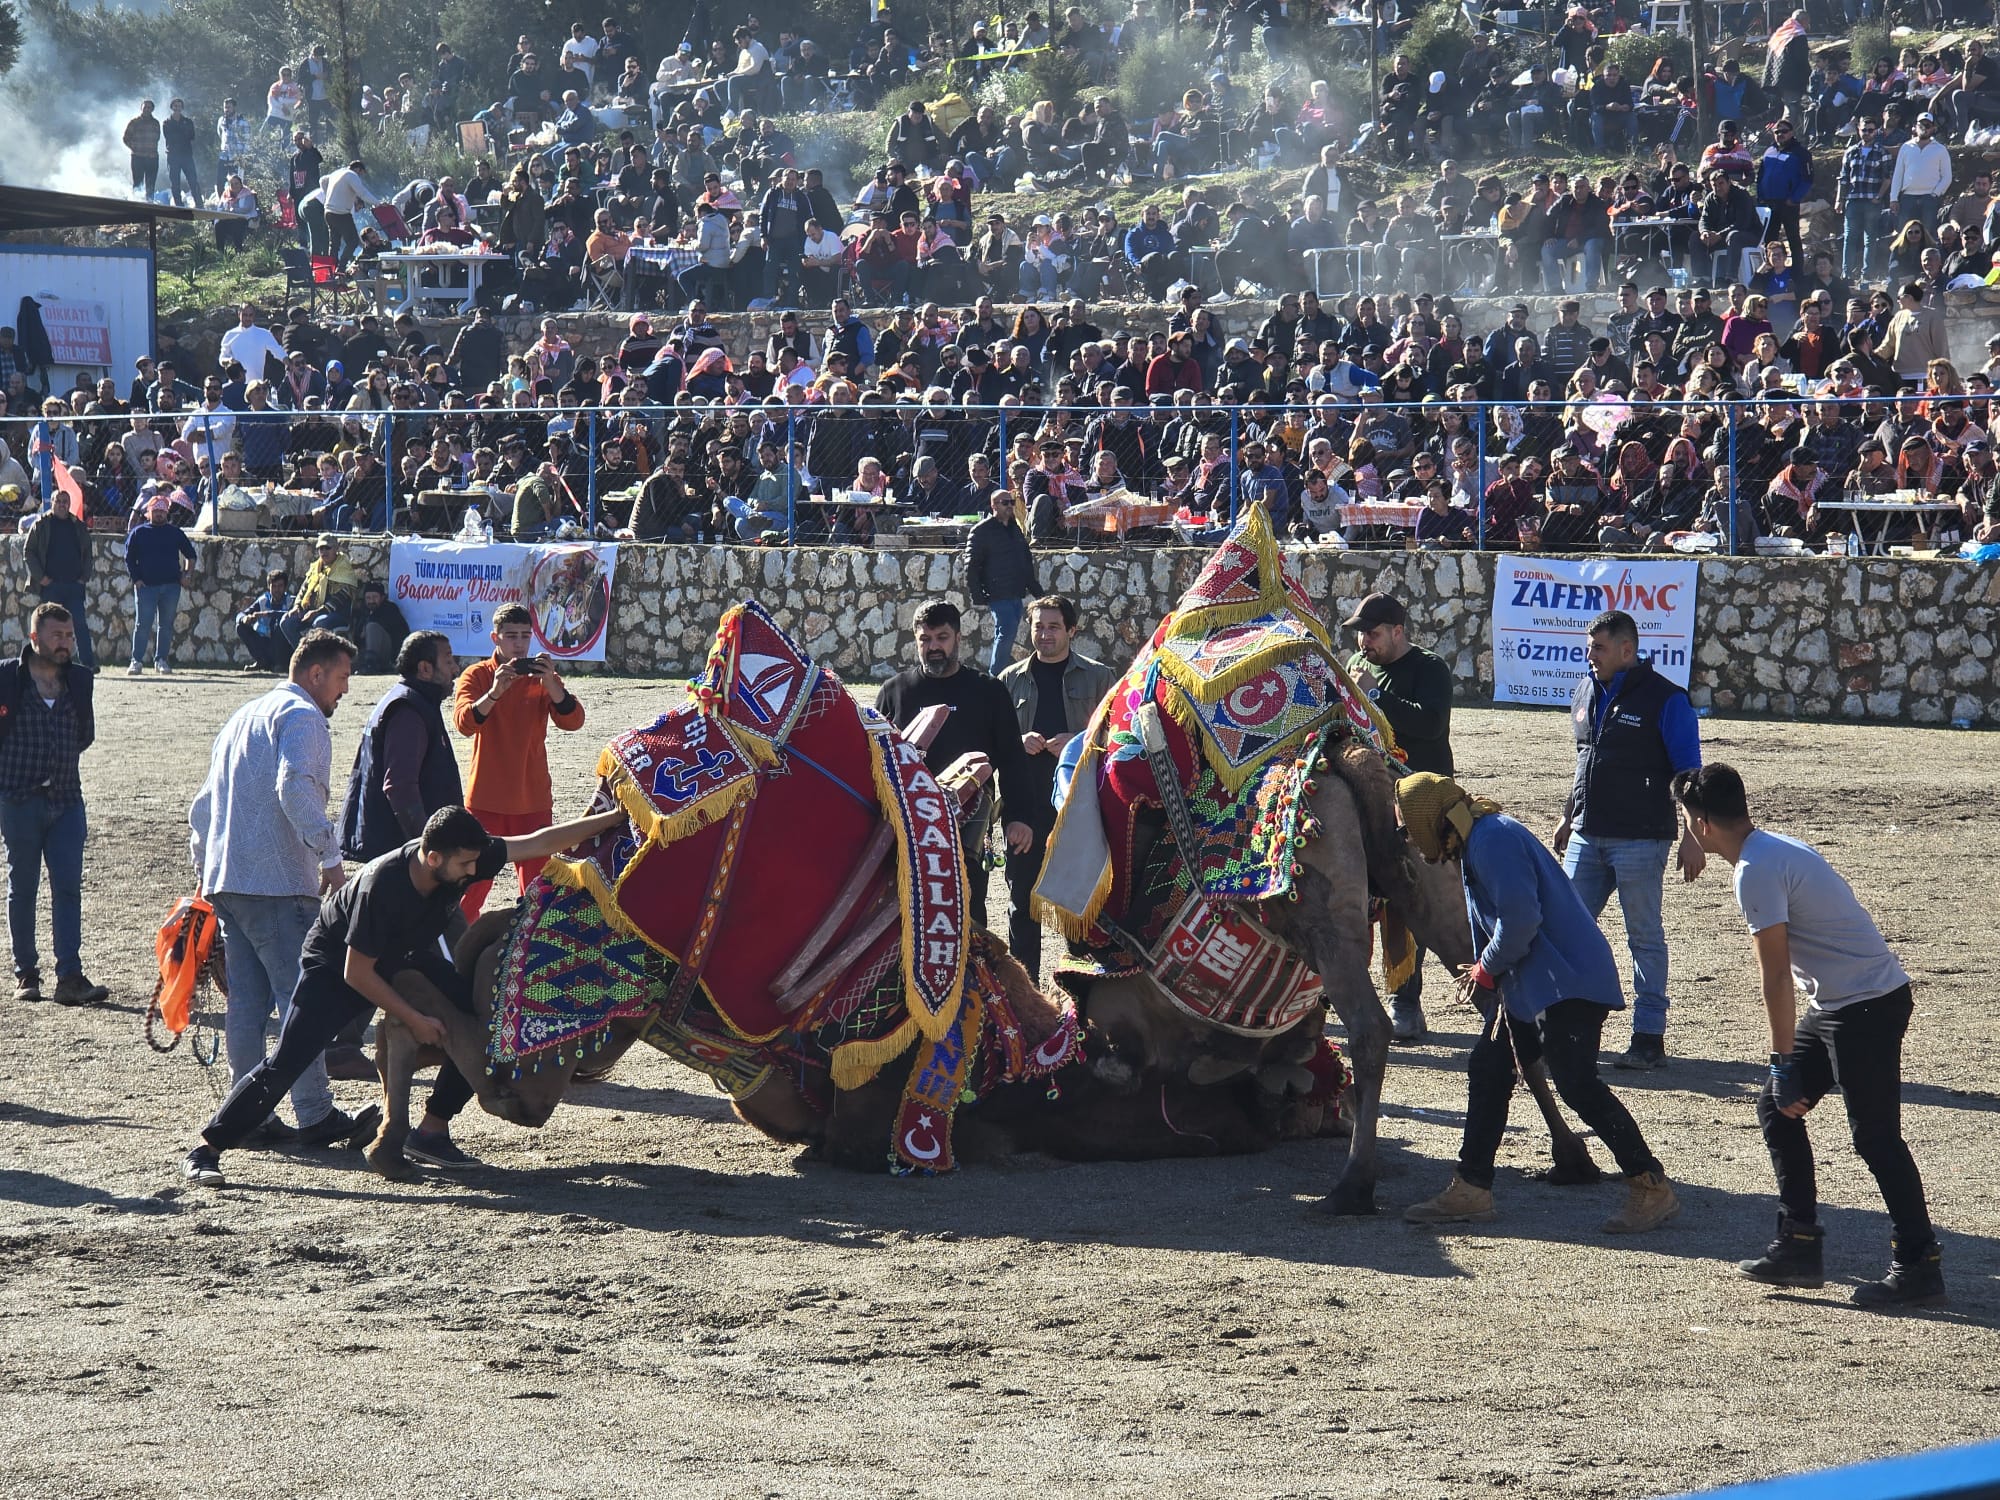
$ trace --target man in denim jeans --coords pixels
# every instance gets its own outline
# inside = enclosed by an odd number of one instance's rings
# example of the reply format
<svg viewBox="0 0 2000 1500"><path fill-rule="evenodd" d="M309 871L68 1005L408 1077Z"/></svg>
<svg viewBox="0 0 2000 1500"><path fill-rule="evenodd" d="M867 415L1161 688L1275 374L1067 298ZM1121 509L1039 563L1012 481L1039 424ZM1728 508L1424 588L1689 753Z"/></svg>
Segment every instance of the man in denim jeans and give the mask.
<svg viewBox="0 0 2000 1500"><path fill-rule="evenodd" d="M126 567L136 586L137 600L129 676L141 676L147 652L156 651L155 661L160 673L170 673L175 618L186 571L182 564L198 562L198 556L182 529L170 521L171 506L166 497L156 495L148 504L148 524L136 528L127 536Z"/></svg>
<svg viewBox="0 0 2000 1500"><path fill-rule="evenodd" d="M1619 1068L1649 1070L1665 1067L1664 1035L1667 1012L1668 955L1661 914L1665 865L1675 845L1678 817L1671 790L1674 774L1701 766L1698 724L1686 693L1638 656L1638 625L1628 613L1612 610L1599 615L1588 627L1589 671L1578 684L1571 707L1577 755L1574 782L1552 844L1585 905L1596 918L1615 889L1618 895L1634 969L1633 1035L1629 1050L1615 1061ZM1676 861L1685 881L1697 878L1706 863L1699 843L1683 834Z"/></svg>
<svg viewBox="0 0 2000 1500"><path fill-rule="evenodd" d="M289 681L244 704L229 719L213 743L207 777L190 808L191 850L201 886L216 910L223 942L228 986L225 1033L232 1085L265 1060L268 1021L275 1010L282 1026L297 985L304 942L324 896L345 883L338 836L327 810L333 750L328 721L347 690L356 654L352 641L316 629L305 635L291 657ZM311 1145L351 1132L355 1121L335 1108L324 1062L315 1057L290 1088L299 1139ZM291 1136L273 1117L259 1127L267 1139Z"/></svg>
<svg viewBox="0 0 2000 1500"><path fill-rule="evenodd" d="M28 642L18 659L0 663L0 838L4 838L9 874L8 912L18 1003L43 999L37 943L37 897L43 868L48 869L57 982L53 997L59 1004L98 1004L108 992L85 977L80 963L82 867L87 825L79 771L80 754L94 742L93 678L89 669L74 661L75 633L73 617L63 605L44 602L32 612Z"/></svg>

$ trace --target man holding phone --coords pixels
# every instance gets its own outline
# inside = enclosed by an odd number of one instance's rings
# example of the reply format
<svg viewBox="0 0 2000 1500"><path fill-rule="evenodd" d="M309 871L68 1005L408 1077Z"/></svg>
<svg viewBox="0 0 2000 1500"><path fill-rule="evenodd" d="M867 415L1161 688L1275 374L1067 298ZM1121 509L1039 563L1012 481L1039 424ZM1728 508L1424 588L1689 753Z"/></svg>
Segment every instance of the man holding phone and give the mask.
<svg viewBox="0 0 2000 1500"><path fill-rule="evenodd" d="M501 838L530 833L549 824L554 803L545 743L549 722L571 733L583 727L585 714L548 656L535 654L532 617L524 604L506 603L494 612L491 634L495 654L466 668L456 683L452 717L456 730L473 741L466 804L489 832ZM474 880L466 889L460 906L468 923L479 917L492 882L490 878ZM515 862L523 892L545 861L533 858Z"/></svg>

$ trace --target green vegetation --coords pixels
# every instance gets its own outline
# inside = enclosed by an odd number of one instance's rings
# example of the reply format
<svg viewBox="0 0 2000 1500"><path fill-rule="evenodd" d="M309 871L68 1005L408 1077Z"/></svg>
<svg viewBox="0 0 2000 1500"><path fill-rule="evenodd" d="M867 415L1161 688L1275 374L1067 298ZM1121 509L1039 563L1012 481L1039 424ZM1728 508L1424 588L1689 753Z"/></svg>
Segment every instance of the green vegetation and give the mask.
<svg viewBox="0 0 2000 1500"><path fill-rule="evenodd" d="M24 40L23 31L19 15L12 0L0 0L0 77L9 73L18 61Z"/></svg>

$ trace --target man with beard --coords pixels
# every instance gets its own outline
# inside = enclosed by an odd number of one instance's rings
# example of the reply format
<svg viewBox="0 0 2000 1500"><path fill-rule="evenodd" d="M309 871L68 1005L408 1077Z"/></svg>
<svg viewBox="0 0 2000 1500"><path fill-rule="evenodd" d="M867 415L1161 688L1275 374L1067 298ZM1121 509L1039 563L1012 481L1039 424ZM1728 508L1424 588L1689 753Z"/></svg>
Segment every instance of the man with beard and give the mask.
<svg viewBox="0 0 2000 1500"><path fill-rule="evenodd" d="M1011 809L1027 808L1036 796L1012 696L998 680L958 660L962 615L949 600L933 599L920 606L913 620L920 665L900 672L879 688L875 708L899 728L909 725L922 710L941 704L949 709L948 717L926 751L926 764L935 774L968 753L985 755L997 774L1002 802ZM973 920L986 927L987 866L984 857L985 836L992 809L991 798L982 798L978 809L961 823ZM1036 834L1028 822L1010 816L1004 830L1008 852L1019 854L1031 849Z"/></svg>
<svg viewBox="0 0 2000 1500"><path fill-rule="evenodd" d="M1031 898L1055 819L1053 799L1057 764L1068 743L1087 727L1092 714L1115 680L1110 668L1072 648L1080 625L1075 602L1058 594L1034 600L1030 621L1033 655L1004 669L999 679L1015 708L1028 775L1035 785L1027 806L1008 805L1009 815L1032 826L1035 841L1027 851L1009 851L1006 863L1012 910L1008 938L1009 948L1036 977L1040 974L1042 928L1031 909Z"/></svg>
<svg viewBox="0 0 2000 1500"><path fill-rule="evenodd" d="M1386 593L1370 593L1342 625L1355 632L1356 654L1347 664L1350 675L1382 712L1407 758L1407 770L1451 776L1455 769L1449 738L1453 681L1450 667L1440 657L1412 643L1407 635L1408 613L1400 601ZM1424 948L1417 946L1415 972L1392 996L1392 1039L1399 1042L1420 1042L1428 1031L1421 1003Z"/></svg>
<svg viewBox="0 0 2000 1500"><path fill-rule="evenodd" d="M221 1153L242 1143L268 1116L273 1105L336 1034L380 1009L402 1022L420 1045L441 1045L445 1034L441 1023L411 1007L393 988L393 975L408 968L421 974L463 1010L472 1010L469 983L443 956L438 943L458 913L458 903L473 881L492 879L506 863L548 858L627 821L618 809L513 838L493 838L463 807L446 807L425 822L420 836L369 862L356 877L327 896L304 941L292 1003L274 1051L237 1082L186 1159L182 1173L192 1185L222 1187ZM409 1156L440 1167L464 1167L474 1162L450 1140L449 1121L471 1100L473 1089L453 1064L442 1065L422 1119L406 1145Z"/></svg>
<svg viewBox="0 0 2000 1500"><path fill-rule="evenodd" d="M328 722L348 688L356 653L353 642L329 631L307 633L291 656L289 681L244 704L229 719L213 743L208 774L188 813L193 861L219 921L228 981L224 1032L233 1084L265 1059L268 1020L275 1008L282 1027L298 982L301 950L323 898L346 883L336 831L326 811L333 747ZM356 1121L335 1106L325 1069L317 1056L305 1060L290 1090L297 1132L266 1116L252 1130L266 1139L294 1137L311 1145L350 1134Z"/></svg>
<svg viewBox="0 0 2000 1500"><path fill-rule="evenodd" d="M74 661L76 635L72 613L60 604L44 602L31 615L29 639L16 660L0 663L0 838L4 838L9 874L8 912L18 1003L43 999L36 942L36 899L44 867L48 871L57 981L53 997L59 1004L98 1004L107 998L107 991L84 977L80 961L82 872L87 822L79 771L80 754L94 742L93 679L90 669Z"/></svg>

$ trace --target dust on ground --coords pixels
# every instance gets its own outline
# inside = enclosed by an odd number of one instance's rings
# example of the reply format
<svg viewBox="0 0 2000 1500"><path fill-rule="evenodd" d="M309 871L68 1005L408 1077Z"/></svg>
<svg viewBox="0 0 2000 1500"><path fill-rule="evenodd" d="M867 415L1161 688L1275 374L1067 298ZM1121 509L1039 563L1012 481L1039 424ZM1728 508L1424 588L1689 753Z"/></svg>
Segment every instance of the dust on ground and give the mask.
<svg viewBox="0 0 2000 1500"><path fill-rule="evenodd" d="M1444 1184L1456 1149L1470 1024L1431 969L1433 1044L1395 1053L1388 1084L1382 1217L1328 1221L1310 1208L1340 1168L1343 1144L1321 1140L1238 1159L1074 1166L1031 1157L933 1182L857 1176L810 1164L737 1124L705 1081L647 1052L529 1134L470 1110L458 1133L483 1169L391 1186L340 1152L232 1153L227 1191L182 1191L177 1168L224 1081L181 1051L157 1058L141 1038L154 926L189 882L183 817L217 727L258 681L192 673L167 680L99 679L99 744L84 761L90 809L85 962L114 995L104 1010L7 1005L0 1102L0 1494L54 1496L487 1495L890 1496L1645 1496L1969 1439L2000 1430L1990 916L2000 815L1991 793L1992 736L1915 730L1709 721L1708 753L1744 768L1762 821L1818 843L1854 883L1916 980L1904 1119L1943 1234L1951 1308L1892 1318L1850 1310L1845 1286L1886 1264L1888 1226L1833 1100L1815 1114L1833 1284L1821 1293L1770 1294L1729 1269L1769 1238L1775 1199L1752 1108L1765 1050L1748 943L1719 872L1668 893L1674 1064L1660 1075L1609 1074L1677 1182L1685 1208L1670 1228L1630 1241L1597 1232L1622 1188L1546 1188L1518 1174L1543 1159L1540 1124L1523 1098L1502 1154L1499 1221L1461 1233L1414 1230L1395 1215ZM1567 783L1569 729L1559 713L1461 710L1453 735L1470 783L1547 829ZM669 683L580 680L592 723L556 744L558 796L579 807L600 741L674 700ZM383 679L364 680L336 717L341 769Z"/></svg>

